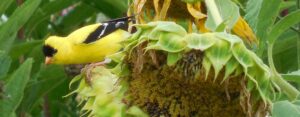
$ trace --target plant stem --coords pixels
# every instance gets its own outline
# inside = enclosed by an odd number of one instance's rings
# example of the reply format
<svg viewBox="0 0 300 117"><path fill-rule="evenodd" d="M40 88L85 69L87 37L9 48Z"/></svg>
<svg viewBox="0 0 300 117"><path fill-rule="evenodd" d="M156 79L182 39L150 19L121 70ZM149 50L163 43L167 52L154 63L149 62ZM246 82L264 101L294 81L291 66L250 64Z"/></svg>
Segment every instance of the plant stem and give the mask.
<svg viewBox="0 0 300 117"><path fill-rule="evenodd" d="M291 101L293 101L297 100L300 94L300 92L298 90L285 80L277 73L276 72L275 76L271 77L274 79L272 81L274 82L282 89L283 93L287 95Z"/></svg>
<svg viewBox="0 0 300 117"><path fill-rule="evenodd" d="M289 99L294 101L295 100L299 97L300 93L297 89L290 84L279 75L275 67L273 60L273 53L272 51L274 43L270 43L272 44L269 44L268 49L268 61L271 69L272 81L278 85L283 92L284 93L289 97Z"/></svg>
<svg viewBox="0 0 300 117"><path fill-rule="evenodd" d="M223 22L223 20L219 11L218 10L217 6L215 2L215 0L205 0L206 5L211 14L214 21L216 25L217 26Z"/></svg>
<svg viewBox="0 0 300 117"><path fill-rule="evenodd" d="M268 48L267 52L268 50L268 59L269 65L271 69L272 74L273 73L277 73L277 71L274 64L273 59L273 50L272 52L274 43L270 43L272 44L269 44Z"/></svg>
<svg viewBox="0 0 300 117"><path fill-rule="evenodd" d="M44 99L43 108L44 114L43 112L44 117L51 117L49 105L49 101L47 93L43 98Z"/></svg>

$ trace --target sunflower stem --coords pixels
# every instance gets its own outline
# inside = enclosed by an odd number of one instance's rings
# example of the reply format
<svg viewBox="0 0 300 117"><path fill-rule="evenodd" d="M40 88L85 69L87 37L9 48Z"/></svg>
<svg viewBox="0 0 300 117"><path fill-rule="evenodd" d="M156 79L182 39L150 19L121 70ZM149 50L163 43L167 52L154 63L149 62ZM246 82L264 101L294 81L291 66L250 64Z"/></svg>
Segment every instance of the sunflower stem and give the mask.
<svg viewBox="0 0 300 117"><path fill-rule="evenodd" d="M274 43L270 43L268 47L268 51L267 49L268 53L268 59L269 65L271 69L272 74L273 73L277 73L277 71L274 64L273 59L273 52L272 51Z"/></svg>
<svg viewBox="0 0 300 117"><path fill-rule="evenodd" d="M287 95L291 101L294 101L298 99L300 94L300 92L294 87L292 85L282 78L282 76L277 73L275 73L274 75L273 73L273 78L272 78L275 83L280 87L283 92L283 93Z"/></svg>
<svg viewBox="0 0 300 117"><path fill-rule="evenodd" d="M283 79L281 75L279 75L275 67L273 60L273 53L272 51L274 43L270 43L272 44L269 44L268 49L268 60L271 70L272 77L272 81L276 83L281 89L283 92L284 93L288 96L290 100L294 101L295 100L299 97L300 93L298 90L285 80Z"/></svg>
<svg viewBox="0 0 300 117"><path fill-rule="evenodd" d="M217 6L215 2L215 0L205 0L206 5L208 9L212 15L212 19L213 19L216 25L216 26L220 25L223 21L222 17L219 11L218 10Z"/></svg>

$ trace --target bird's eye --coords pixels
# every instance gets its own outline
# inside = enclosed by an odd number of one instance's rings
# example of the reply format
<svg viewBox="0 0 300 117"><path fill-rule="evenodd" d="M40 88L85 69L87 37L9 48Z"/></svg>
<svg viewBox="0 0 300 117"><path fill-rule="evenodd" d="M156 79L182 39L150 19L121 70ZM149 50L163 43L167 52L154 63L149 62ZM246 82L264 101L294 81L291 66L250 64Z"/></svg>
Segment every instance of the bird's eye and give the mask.
<svg viewBox="0 0 300 117"><path fill-rule="evenodd" d="M57 50L52 47L48 45L44 45L43 48L43 52L45 56L49 57L53 57L54 54L57 53Z"/></svg>

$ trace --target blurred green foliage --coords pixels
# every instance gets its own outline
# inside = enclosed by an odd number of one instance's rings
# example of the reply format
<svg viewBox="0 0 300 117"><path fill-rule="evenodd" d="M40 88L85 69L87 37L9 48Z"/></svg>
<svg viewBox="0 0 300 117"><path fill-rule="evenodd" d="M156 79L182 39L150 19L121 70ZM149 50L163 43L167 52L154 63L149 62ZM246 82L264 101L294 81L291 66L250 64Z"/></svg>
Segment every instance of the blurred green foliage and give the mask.
<svg viewBox="0 0 300 117"><path fill-rule="evenodd" d="M44 58L41 49L44 39L51 35L57 35L64 36L76 29L85 25L99 22L113 18L124 16L126 14L127 6L127 0L1 0L0 3L0 117L19 116L51 116L55 117L64 116L69 116L78 117L80 109L73 95L65 98L62 97L70 92L68 85L73 76L66 74L64 67L57 65L52 65L46 66L43 64Z"/></svg>

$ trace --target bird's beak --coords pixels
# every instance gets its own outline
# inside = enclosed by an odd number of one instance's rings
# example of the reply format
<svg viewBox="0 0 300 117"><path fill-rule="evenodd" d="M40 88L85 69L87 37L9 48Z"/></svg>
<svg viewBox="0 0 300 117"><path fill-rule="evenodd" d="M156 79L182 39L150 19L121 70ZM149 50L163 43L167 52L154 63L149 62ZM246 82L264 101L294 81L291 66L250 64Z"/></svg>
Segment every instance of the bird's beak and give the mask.
<svg viewBox="0 0 300 117"><path fill-rule="evenodd" d="M52 57L46 57L45 60L45 64L47 65L52 63Z"/></svg>

